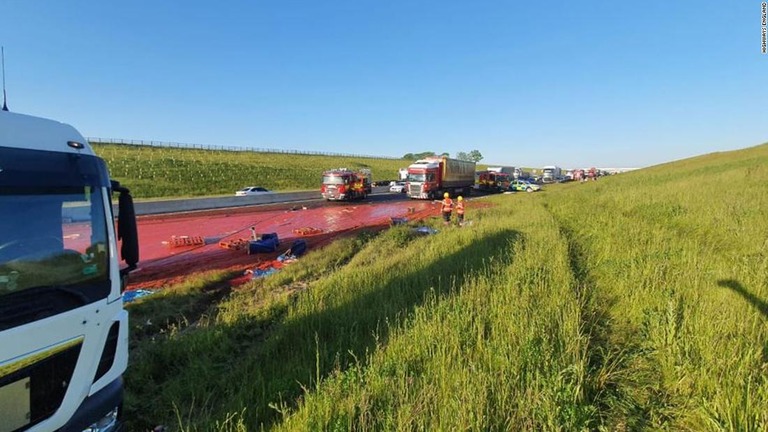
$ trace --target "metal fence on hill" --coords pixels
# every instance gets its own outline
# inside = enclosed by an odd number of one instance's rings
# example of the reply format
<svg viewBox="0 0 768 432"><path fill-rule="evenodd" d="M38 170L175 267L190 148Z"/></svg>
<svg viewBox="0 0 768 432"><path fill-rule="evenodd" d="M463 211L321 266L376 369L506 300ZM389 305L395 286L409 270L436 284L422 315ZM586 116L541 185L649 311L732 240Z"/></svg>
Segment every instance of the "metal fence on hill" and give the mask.
<svg viewBox="0 0 768 432"><path fill-rule="evenodd" d="M135 140L93 137L86 137L90 144L114 144L140 146L145 146L171 148L210 150L222 151L245 152L270 153L326 156L341 157L369 158L397 160L402 158L397 157L376 155L368 155L349 153L326 152L302 150L278 149L214 145L196 144L157 141Z"/></svg>

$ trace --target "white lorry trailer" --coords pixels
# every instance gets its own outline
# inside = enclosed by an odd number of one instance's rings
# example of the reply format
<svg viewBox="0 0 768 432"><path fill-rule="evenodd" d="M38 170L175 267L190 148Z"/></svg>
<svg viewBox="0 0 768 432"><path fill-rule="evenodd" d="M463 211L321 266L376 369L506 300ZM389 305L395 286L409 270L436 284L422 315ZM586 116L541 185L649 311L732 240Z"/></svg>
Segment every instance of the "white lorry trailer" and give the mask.
<svg viewBox="0 0 768 432"><path fill-rule="evenodd" d="M123 309L122 295L128 272L136 268L139 256L135 214L129 191L109 179L106 163L97 157L86 140L71 125L0 110L0 432L37 431L113 431L119 429L123 396L122 376L128 364L128 313ZM119 194L117 227L114 222L112 194ZM118 254L126 263L120 268Z"/></svg>
<svg viewBox="0 0 768 432"><path fill-rule="evenodd" d="M555 166L546 166L542 168L542 183L553 183L561 181L563 177L562 168Z"/></svg>

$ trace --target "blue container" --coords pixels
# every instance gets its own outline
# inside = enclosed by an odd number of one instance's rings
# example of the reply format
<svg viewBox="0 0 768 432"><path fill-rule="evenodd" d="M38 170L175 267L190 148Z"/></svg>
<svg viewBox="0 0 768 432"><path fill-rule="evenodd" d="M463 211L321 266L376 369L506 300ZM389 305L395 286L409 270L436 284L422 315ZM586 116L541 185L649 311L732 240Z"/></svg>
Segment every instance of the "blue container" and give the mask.
<svg viewBox="0 0 768 432"><path fill-rule="evenodd" d="M248 254L262 253L266 253L275 252L277 248L278 244L278 240L276 236L273 238L268 238L256 241L249 241L248 246Z"/></svg>
<svg viewBox="0 0 768 432"><path fill-rule="evenodd" d="M307 246L306 241L302 239L298 239L293 242L290 249L291 255L298 257L302 255L306 252L307 248Z"/></svg>
<svg viewBox="0 0 768 432"><path fill-rule="evenodd" d="M261 234L261 240L274 239L277 246L279 246L279 239L277 233L273 233L275 232L271 233Z"/></svg>

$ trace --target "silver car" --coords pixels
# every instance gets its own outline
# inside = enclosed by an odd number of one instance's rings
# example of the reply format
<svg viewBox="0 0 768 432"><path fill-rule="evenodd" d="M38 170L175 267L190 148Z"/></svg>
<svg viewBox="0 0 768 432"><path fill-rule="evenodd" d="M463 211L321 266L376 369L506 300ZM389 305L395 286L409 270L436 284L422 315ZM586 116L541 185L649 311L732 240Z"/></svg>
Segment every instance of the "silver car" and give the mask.
<svg viewBox="0 0 768 432"><path fill-rule="evenodd" d="M391 184L389 191L393 193L405 193L406 191L406 183L404 182L395 182L392 186Z"/></svg>
<svg viewBox="0 0 768 432"><path fill-rule="evenodd" d="M259 195L267 193L272 193L272 192L262 187L250 186L235 192L235 196L246 196Z"/></svg>

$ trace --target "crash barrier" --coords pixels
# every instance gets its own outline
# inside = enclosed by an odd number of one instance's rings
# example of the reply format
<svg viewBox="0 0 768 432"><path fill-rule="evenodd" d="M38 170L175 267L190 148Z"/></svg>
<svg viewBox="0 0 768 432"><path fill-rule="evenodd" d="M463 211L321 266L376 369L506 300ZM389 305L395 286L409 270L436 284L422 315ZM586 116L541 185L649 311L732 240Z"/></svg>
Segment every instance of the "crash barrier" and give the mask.
<svg viewBox="0 0 768 432"><path fill-rule="evenodd" d="M135 201L134 206L137 215L145 215L216 209L248 206L255 205L310 200L318 200L322 198L319 190L308 191L273 193L242 197L238 196L207 198L191 198L153 201ZM113 209L116 215L118 210L115 203Z"/></svg>

